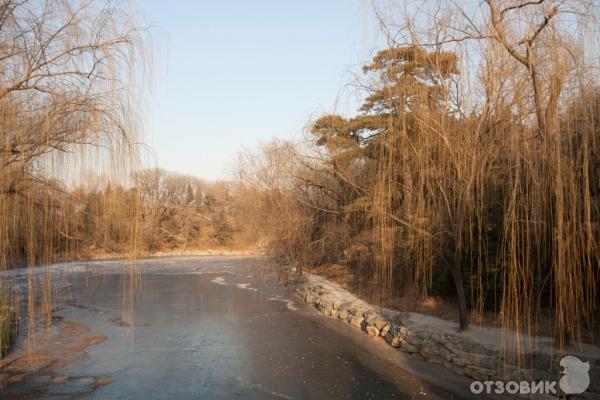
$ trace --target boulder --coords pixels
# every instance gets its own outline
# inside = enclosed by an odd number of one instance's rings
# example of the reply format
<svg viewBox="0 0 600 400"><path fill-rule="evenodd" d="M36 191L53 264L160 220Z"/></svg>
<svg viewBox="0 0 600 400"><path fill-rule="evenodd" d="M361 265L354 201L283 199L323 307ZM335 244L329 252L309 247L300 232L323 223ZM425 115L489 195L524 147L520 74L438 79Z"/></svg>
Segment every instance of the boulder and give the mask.
<svg viewBox="0 0 600 400"><path fill-rule="evenodd" d="M447 361L451 361L453 355L445 346L441 346L439 350L440 356Z"/></svg>
<svg viewBox="0 0 600 400"><path fill-rule="evenodd" d="M367 325L366 327L367 333L371 336L375 336L373 337L379 336L380 332L375 326L371 325Z"/></svg>
<svg viewBox="0 0 600 400"><path fill-rule="evenodd" d="M386 324L381 328L380 329L380 334L383 338L384 337L390 332L391 326L389 323L387 324Z"/></svg>
<svg viewBox="0 0 600 400"><path fill-rule="evenodd" d="M387 325L389 325L389 321L388 321L383 318L379 317L375 319L374 324L377 329L381 330Z"/></svg>
<svg viewBox="0 0 600 400"><path fill-rule="evenodd" d="M440 356L440 352L439 347L438 345L432 342L426 342L420 349L420 353L424 358L429 359L437 358Z"/></svg>
<svg viewBox="0 0 600 400"><path fill-rule="evenodd" d="M410 344L417 347L421 346L424 342L425 341L421 338L417 336L409 336L405 338L405 342L406 341Z"/></svg>
<svg viewBox="0 0 600 400"><path fill-rule="evenodd" d="M408 336L408 332L409 332L407 328L403 326L402 325L399 329L399 337L403 338L407 336Z"/></svg>
<svg viewBox="0 0 600 400"><path fill-rule="evenodd" d="M462 367L469 365L472 365L471 359L464 357L453 356L451 361L455 364Z"/></svg>
<svg viewBox="0 0 600 400"><path fill-rule="evenodd" d="M409 320L408 315L405 313L397 313L392 319L394 323L401 326L405 326L408 324Z"/></svg>
<svg viewBox="0 0 600 400"><path fill-rule="evenodd" d="M450 343L446 343L445 346L447 349L455 355L462 358L469 358L470 354L464 351L456 344Z"/></svg>
<svg viewBox="0 0 600 400"><path fill-rule="evenodd" d="M402 341L400 347L403 350L409 353L414 353L418 352L418 348L415 346L411 344L410 344L406 341Z"/></svg>
<svg viewBox="0 0 600 400"><path fill-rule="evenodd" d="M444 334L438 333L436 332L431 335L431 339L440 344L444 344L448 343L448 339Z"/></svg>
<svg viewBox="0 0 600 400"><path fill-rule="evenodd" d="M385 342L391 345L391 343L394 338L394 337L391 333L387 333L384 337Z"/></svg>
<svg viewBox="0 0 600 400"><path fill-rule="evenodd" d="M364 321L364 318L360 316L354 315L350 320L350 324L355 327L360 328L361 328Z"/></svg>
<svg viewBox="0 0 600 400"><path fill-rule="evenodd" d="M356 304L352 304L348 309L348 311L352 314L356 315L360 315L362 318L364 315L364 309L358 305Z"/></svg>
<svg viewBox="0 0 600 400"><path fill-rule="evenodd" d="M368 325L375 325L376 320L381 318L376 312L372 311L367 311L364 315L365 320Z"/></svg>

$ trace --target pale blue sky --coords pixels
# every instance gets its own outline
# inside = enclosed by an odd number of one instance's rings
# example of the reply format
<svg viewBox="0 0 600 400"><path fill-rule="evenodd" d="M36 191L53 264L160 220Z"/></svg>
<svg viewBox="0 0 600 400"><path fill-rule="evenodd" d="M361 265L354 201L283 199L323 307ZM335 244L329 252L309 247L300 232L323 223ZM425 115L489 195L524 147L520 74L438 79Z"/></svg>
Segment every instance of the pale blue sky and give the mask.
<svg viewBox="0 0 600 400"><path fill-rule="evenodd" d="M159 167L209 179L226 178L236 153L244 147L250 147L274 137L297 138L311 117L326 111L353 112L357 104L357 99L347 96L352 91L344 86L352 80L351 71L358 72L371 53L374 31L370 28L362 0L243 1L192 1L139 0L149 24L157 26L154 32L160 57L149 132L147 141L156 151Z"/></svg>

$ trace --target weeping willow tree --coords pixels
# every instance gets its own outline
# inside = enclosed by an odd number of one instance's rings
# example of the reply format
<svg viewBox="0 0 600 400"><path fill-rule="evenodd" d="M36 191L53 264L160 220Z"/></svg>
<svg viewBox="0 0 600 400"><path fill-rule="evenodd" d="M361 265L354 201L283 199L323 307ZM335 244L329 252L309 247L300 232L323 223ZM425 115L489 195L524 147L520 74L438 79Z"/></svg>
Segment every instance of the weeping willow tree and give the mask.
<svg viewBox="0 0 600 400"><path fill-rule="evenodd" d="M145 59L143 49L148 37L138 20L137 11L126 4L111 1L29 0L1 0L0 8L0 267L46 265L57 259L72 258L86 239L82 226L86 211L72 191L74 187L97 187L111 183L127 184L126 180L137 164L137 145L140 141L141 105L140 95L146 86L144 78ZM104 202L103 219L95 222L95 231L105 231L104 237L117 235L133 244L136 236L136 201L114 201ZM29 278L30 288L27 304L32 317L38 309L49 311L51 304L51 281L49 275L37 277L32 273ZM40 287L40 299L33 297ZM115 226L116 219L123 223Z"/></svg>
<svg viewBox="0 0 600 400"><path fill-rule="evenodd" d="M375 9L392 47L378 54L366 71L381 71L363 109L385 120L382 126L365 125L360 127L380 139L387 133L372 194L374 226L380 236L374 262L377 273L410 273L421 286L428 287L437 266L450 263L463 329L467 326L464 284L468 287L475 318L488 306L497 307L503 327L522 333L537 332L542 314L550 310L558 344L562 347L572 338L579 338L583 323L589 328L597 305L599 253L598 245L599 189L598 164L598 79L593 67L599 51L590 44L597 38L597 5L592 2L539 1L533 2L488 0L480 5L459 7L455 2L414 2L400 6L392 2ZM460 63L447 52L464 56ZM399 112L389 113L390 104ZM401 97L400 107L394 104Z"/></svg>
<svg viewBox="0 0 600 400"><path fill-rule="evenodd" d="M465 330L471 321L482 322L489 312L505 330L506 348L521 354L535 347L536 342L522 343L520 338L552 332L560 349L571 340L579 341L583 330L594 333L594 320L598 315L598 288L600 284L600 85L596 68L599 59L596 1L546 1L489 0L481 2L429 1L374 1L373 12L387 39L388 48L380 51L363 69L364 76L359 83L365 90L365 99L356 116L325 115L310 124L312 149L302 155L295 153L286 174L287 207L302 216L295 221L306 224L297 237L279 236L289 249L302 249L305 264L352 263L352 254L361 250L361 271L367 275L383 306L390 305L391 292L417 288L422 296L441 293L456 301L460 327Z"/></svg>

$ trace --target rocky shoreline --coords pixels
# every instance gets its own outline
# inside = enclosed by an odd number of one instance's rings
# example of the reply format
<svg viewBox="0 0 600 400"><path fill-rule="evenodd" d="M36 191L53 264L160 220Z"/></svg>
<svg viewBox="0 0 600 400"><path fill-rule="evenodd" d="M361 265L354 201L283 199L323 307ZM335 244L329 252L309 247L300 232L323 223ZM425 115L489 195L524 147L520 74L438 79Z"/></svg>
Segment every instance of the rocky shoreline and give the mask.
<svg viewBox="0 0 600 400"><path fill-rule="evenodd" d="M508 352L498 343L491 345L494 339L477 340L477 329L481 330L490 328L473 328L468 332L459 332L453 323L413 313L404 313L374 306L363 301L334 283L318 276L306 273L300 275L291 270L288 275L288 281L292 289L308 304L313 306L324 316L342 321L355 328L373 337L384 341L395 350L417 355L429 362L441 365L455 373L480 381L499 380L536 381L561 379L559 362L562 355L556 350L540 348L517 357L515 352ZM596 398L600 391L600 357L595 346L592 350L583 348L582 359L589 360L591 384L584 397ZM542 343L544 338L539 338Z"/></svg>

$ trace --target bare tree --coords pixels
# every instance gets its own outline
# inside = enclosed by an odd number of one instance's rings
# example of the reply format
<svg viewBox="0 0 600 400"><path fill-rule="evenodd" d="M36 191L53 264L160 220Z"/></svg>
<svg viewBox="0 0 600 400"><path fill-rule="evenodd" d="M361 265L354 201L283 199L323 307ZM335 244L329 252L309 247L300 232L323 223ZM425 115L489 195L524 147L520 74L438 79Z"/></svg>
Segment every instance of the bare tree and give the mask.
<svg viewBox="0 0 600 400"><path fill-rule="evenodd" d="M1 265L5 265L10 252L25 248L30 263L39 258L42 246L45 253L52 253L53 245L50 240L19 239L35 222L33 215L54 215L48 220L57 221L68 216L59 209L68 188L64 184L83 181L79 174L92 172L96 179L102 175L107 179L126 178L136 162L136 146L140 139L141 109L145 101L140 98L147 87L145 57L149 36L135 9L122 3L102 0L0 0L0 205L7 213L0 212L0 224L4 227L0 235ZM45 228L65 238L73 236L55 223ZM18 246L13 244L20 240L25 241Z"/></svg>
<svg viewBox="0 0 600 400"><path fill-rule="evenodd" d="M133 95L139 91L143 82L138 74L143 73L143 44L146 34L127 10L109 2L90 0L82 2L63 1L3 0L0 6L0 92L2 135L0 142L0 167L3 173L1 191L6 194L16 193L26 181L39 179L42 172L51 174L58 172L56 167L53 171L44 170L45 163L57 155L81 154L81 146L89 146L110 149L114 158L114 152L129 152L138 140L137 119L138 114L133 105Z"/></svg>

